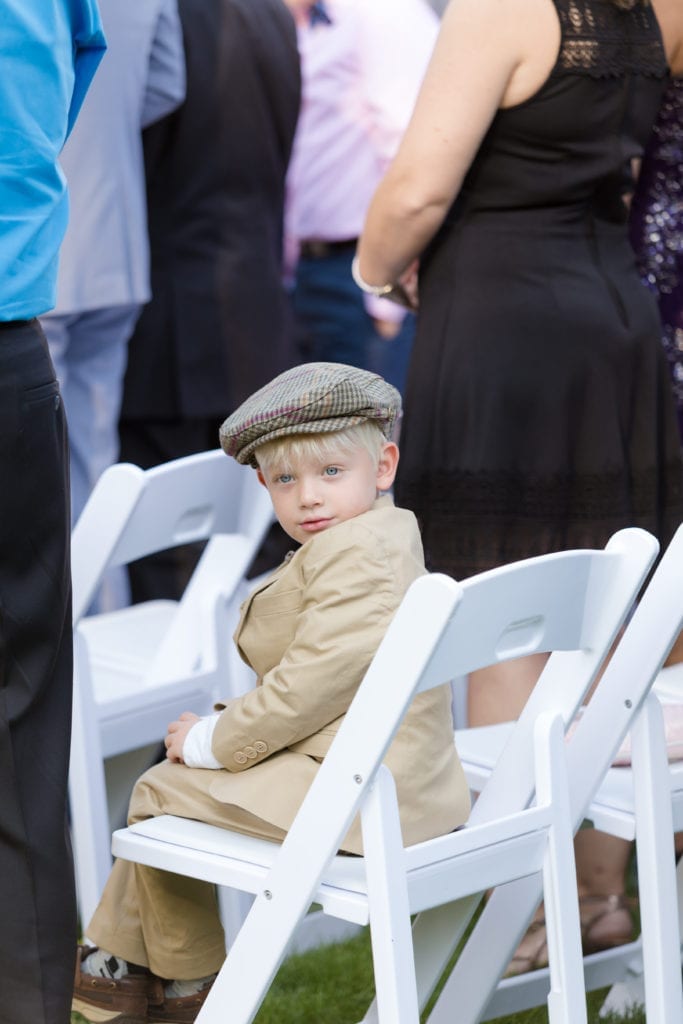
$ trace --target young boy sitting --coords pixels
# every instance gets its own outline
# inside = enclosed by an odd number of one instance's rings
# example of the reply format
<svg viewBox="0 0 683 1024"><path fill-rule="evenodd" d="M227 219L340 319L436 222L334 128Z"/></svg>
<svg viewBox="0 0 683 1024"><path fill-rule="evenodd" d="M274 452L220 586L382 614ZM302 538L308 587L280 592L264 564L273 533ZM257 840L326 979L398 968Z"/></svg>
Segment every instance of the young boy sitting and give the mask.
<svg viewBox="0 0 683 1024"><path fill-rule="evenodd" d="M222 448L241 463L252 464L270 495L277 518L288 535L300 545L244 603L234 639L242 656L259 677L256 689L226 704L219 714L201 719L187 711L167 728L167 760L143 774L132 793L129 822L163 814L178 815L281 842L290 826L409 583L425 572L421 542L414 514L394 507L390 497L379 495L392 487L399 457L392 435L400 410L400 394L377 375L341 364L312 363L285 372L246 401L221 427ZM87 933L98 948L79 948L73 1008L92 1021L122 1024L193 1021L226 954L213 888L202 882L117 860ZM396 780L404 842L409 845L450 831L465 822L470 809L467 786L454 747L448 686L417 696L385 759ZM360 826L356 820L341 846L346 852L362 853Z"/></svg>

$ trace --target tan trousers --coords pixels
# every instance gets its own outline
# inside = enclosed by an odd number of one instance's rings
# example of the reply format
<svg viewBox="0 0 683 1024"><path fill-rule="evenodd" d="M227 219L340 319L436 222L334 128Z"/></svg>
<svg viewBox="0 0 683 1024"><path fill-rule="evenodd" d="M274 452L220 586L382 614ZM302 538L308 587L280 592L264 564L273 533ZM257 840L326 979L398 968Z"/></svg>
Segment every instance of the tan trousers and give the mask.
<svg viewBox="0 0 683 1024"><path fill-rule="evenodd" d="M189 980L206 976L219 970L225 958L225 940L218 913L215 889L208 883L117 859L114 865L98 907L86 931L87 937L108 952L150 970L164 979ZM283 842L284 831L236 806L218 802L208 792L215 772L164 762L153 767L138 780L132 795L129 812L129 823L164 814L172 814L205 822L253 836Z"/></svg>

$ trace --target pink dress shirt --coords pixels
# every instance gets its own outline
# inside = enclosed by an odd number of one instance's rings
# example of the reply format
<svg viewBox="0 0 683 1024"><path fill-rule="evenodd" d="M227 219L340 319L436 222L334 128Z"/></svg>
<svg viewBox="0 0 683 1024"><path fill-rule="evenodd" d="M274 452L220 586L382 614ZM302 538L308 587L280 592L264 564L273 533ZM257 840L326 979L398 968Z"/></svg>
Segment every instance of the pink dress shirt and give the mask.
<svg viewBox="0 0 683 1024"><path fill-rule="evenodd" d="M325 6L332 23L299 24L298 35L302 69L302 104L288 177L286 219L287 250L290 260L300 241L314 239L329 241L355 239L360 235L370 200L397 149L408 122L438 31L439 21L427 0L327 0Z"/></svg>

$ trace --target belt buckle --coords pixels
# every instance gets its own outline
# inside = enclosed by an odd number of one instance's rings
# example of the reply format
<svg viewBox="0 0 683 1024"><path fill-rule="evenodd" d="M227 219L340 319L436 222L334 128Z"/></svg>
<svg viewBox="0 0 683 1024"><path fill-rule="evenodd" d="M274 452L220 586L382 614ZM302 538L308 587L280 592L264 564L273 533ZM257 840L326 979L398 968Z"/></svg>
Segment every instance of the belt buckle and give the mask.
<svg viewBox="0 0 683 1024"><path fill-rule="evenodd" d="M326 240L307 240L306 247L307 254L310 258L317 259L322 259L327 257L331 251L331 246Z"/></svg>

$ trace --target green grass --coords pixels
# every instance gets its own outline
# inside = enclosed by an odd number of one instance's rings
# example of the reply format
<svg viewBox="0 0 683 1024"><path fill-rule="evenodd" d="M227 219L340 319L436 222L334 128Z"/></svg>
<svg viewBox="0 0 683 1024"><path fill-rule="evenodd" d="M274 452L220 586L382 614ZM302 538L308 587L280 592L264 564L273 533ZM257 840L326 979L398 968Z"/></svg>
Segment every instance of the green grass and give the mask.
<svg viewBox="0 0 683 1024"><path fill-rule="evenodd" d="M356 1024L361 1020L374 994L369 936L367 929L357 937L339 945L318 948L304 954L290 957L280 970L255 1020L255 1024ZM598 1018L598 1012L606 993L605 989L588 994L589 1024L646 1024L643 1011L623 1017ZM546 1008L541 1007L498 1019L498 1024L547 1024L548 1018ZM72 1013L71 1024L82 1024L83 1018Z"/></svg>
<svg viewBox="0 0 683 1024"><path fill-rule="evenodd" d="M254 1024L357 1024L362 1018L374 994L373 979L369 935L366 929L360 936L340 945L320 948L288 959L281 969L256 1019ZM645 1024L644 1014L640 1011L629 1017L598 1018L598 1012L608 990L601 990L588 995L589 1024L619 1024L628 1020L630 1024ZM526 1012L499 1018L498 1024L547 1024L548 1016L544 1006Z"/></svg>

